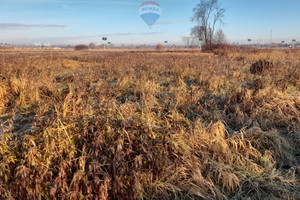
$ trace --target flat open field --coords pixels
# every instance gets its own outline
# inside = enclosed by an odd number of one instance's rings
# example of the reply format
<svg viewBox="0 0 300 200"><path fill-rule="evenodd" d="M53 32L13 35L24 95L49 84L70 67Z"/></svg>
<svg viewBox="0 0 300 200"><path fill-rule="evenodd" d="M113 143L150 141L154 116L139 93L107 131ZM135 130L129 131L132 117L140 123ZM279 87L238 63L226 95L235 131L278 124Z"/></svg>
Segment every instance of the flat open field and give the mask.
<svg viewBox="0 0 300 200"><path fill-rule="evenodd" d="M254 50L239 50L217 51L213 53L185 52L66 52L20 51L0 52L0 199L96 199L100 200L113 199L248 199L300 199L300 50ZM251 65L261 59L269 61Z"/></svg>

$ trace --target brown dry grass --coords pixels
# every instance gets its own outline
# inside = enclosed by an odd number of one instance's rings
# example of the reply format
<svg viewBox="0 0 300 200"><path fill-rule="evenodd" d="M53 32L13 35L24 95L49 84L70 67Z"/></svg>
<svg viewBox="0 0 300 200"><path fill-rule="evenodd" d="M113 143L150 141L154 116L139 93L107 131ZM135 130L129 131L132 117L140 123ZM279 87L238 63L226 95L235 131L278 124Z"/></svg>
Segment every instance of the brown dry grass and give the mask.
<svg viewBox="0 0 300 200"><path fill-rule="evenodd" d="M184 53L176 52L139 52L134 53L126 52L0 52L0 199L191 199L300 199L300 67L300 51L250 50L230 50L221 54L189 52ZM274 67L262 75L252 75L249 70L251 64L260 59L265 59L274 63Z"/></svg>

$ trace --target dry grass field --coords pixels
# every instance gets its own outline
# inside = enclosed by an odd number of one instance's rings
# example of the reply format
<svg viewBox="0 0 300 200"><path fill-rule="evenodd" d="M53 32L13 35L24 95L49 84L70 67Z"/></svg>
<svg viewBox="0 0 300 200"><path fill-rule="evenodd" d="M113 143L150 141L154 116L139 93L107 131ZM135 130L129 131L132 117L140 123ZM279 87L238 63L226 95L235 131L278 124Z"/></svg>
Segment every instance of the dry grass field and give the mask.
<svg viewBox="0 0 300 200"><path fill-rule="evenodd" d="M0 52L0 199L61 199L65 200L94 199L98 200L141 199L248 199L300 199L300 50L263 50L241 50L215 51L215 53L183 52L33 52L20 51ZM252 64L260 60L266 60L272 63L262 70L251 69Z"/></svg>

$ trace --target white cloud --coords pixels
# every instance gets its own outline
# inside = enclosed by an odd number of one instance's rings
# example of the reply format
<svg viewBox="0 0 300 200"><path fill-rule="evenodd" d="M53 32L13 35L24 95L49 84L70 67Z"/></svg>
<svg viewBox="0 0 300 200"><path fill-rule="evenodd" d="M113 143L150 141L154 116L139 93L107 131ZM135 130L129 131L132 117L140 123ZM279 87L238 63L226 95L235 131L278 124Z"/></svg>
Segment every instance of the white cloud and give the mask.
<svg viewBox="0 0 300 200"><path fill-rule="evenodd" d="M66 28L67 26L68 25L54 24L31 24L15 23L0 23L0 30L12 30L21 29L38 28Z"/></svg>

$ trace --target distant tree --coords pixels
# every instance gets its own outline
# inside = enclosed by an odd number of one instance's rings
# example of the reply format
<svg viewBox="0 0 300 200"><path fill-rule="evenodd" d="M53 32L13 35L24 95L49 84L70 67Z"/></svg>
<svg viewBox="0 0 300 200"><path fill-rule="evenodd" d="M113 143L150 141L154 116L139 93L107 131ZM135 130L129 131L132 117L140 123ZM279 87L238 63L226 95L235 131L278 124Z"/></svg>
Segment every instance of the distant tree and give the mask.
<svg viewBox="0 0 300 200"><path fill-rule="evenodd" d="M223 21L224 15L226 10L219 4L218 0L200 0L200 1L193 10L193 14L192 21L197 23L198 24L194 27L193 27L191 31L191 35L197 37L201 40L203 40L205 45L211 45L212 43L215 30L217 23L221 23L221 25L223 25Z"/></svg>
<svg viewBox="0 0 300 200"><path fill-rule="evenodd" d="M91 43L88 45L89 49L95 49L96 45L97 44Z"/></svg>
<svg viewBox="0 0 300 200"><path fill-rule="evenodd" d="M76 45L75 48L75 50L87 50L90 48L86 45L80 44L81 45Z"/></svg>
<svg viewBox="0 0 300 200"><path fill-rule="evenodd" d="M164 48L161 44L157 44L155 49L158 51L165 49Z"/></svg>
<svg viewBox="0 0 300 200"><path fill-rule="evenodd" d="M182 37L182 42L186 45L184 46L189 46L190 42L190 38L188 37Z"/></svg>
<svg viewBox="0 0 300 200"><path fill-rule="evenodd" d="M215 33L213 39L213 43L216 44L226 44L226 36L223 30L222 29L218 29Z"/></svg>
<svg viewBox="0 0 300 200"><path fill-rule="evenodd" d="M185 45L187 47L195 47L199 46L199 45L201 42L198 37L182 37L182 41Z"/></svg>

